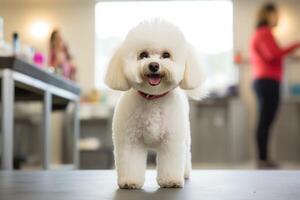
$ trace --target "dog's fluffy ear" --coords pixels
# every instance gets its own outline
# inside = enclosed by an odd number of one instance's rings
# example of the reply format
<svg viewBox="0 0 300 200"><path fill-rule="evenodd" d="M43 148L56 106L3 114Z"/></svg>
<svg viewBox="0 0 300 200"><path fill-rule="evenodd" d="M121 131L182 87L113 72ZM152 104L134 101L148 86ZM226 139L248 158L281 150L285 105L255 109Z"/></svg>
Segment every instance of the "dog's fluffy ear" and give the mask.
<svg viewBox="0 0 300 200"><path fill-rule="evenodd" d="M130 87L124 73L123 67L124 63L122 57L122 44L115 52L112 57L109 63L108 68L106 74L105 81L106 85L113 89L118 90L125 91L130 89Z"/></svg>
<svg viewBox="0 0 300 200"><path fill-rule="evenodd" d="M183 79L180 83L180 87L185 90L191 90L196 88L199 87L202 81L201 73L200 68L199 59L193 47L189 44L188 43L187 48L186 58L185 69Z"/></svg>

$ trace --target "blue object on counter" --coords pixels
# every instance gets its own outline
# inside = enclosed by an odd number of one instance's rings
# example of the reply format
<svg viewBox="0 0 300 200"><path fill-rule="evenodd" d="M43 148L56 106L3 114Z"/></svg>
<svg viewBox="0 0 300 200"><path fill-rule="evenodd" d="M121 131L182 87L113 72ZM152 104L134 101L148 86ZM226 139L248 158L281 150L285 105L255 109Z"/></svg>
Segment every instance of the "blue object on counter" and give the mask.
<svg viewBox="0 0 300 200"><path fill-rule="evenodd" d="M290 94L293 96L300 96L300 84L295 84L291 86L290 87Z"/></svg>

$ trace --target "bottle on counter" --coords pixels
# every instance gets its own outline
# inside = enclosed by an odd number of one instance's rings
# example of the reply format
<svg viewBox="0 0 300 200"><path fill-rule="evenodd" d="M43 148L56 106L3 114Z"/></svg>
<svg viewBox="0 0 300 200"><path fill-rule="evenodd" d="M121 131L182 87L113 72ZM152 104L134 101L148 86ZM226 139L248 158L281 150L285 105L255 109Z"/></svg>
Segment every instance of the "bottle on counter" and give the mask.
<svg viewBox="0 0 300 200"><path fill-rule="evenodd" d="M20 52L20 45L19 36L17 32L14 32L13 35L12 45L13 49L13 55L18 55Z"/></svg>

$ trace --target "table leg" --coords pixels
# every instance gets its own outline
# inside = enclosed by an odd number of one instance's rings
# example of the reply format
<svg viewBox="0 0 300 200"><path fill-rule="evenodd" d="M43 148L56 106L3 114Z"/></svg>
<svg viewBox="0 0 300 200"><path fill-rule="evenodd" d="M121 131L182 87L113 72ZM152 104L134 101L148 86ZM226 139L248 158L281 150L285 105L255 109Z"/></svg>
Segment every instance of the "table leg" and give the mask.
<svg viewBox="0 0 300 200"><path fill-rule="evenodd" d="M74 116L73 118L74 122L73 143L73 156L74 168L77 169L79 168L79 145L78 145L80 137L80 127L79 110L80 104L79 100L75 100L77 101L74 101L74 108L73 112Z"/></svg>
<svg viewBox="0 0 300 200"><path fill-rule="evenodd" d="M13 131L14 109L14 84L13 75L12 71L8 70L4 70L3 72L2 83L2 146L2 164L1 168L5 170L12 170L13 168Z"/></svg>
<svg viewBox="0 0 300 200"><path fill-rule="evenodd" d="M43 169L47 170L50 169L51 155L51 123L52 103L52 96L50 92L45 90L44 95L42 123L44 125L42 125L43 145Z"/></svg>

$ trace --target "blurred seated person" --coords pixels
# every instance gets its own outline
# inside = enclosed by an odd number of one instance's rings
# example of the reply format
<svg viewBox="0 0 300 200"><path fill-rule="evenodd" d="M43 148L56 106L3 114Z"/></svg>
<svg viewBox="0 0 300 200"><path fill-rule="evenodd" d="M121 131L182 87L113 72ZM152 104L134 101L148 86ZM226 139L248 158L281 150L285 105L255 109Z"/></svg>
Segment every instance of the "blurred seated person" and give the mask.
<svg viewBox="0 0 300 200"><path fill-rule="evenodd" d="M54 67L56 73L57 73L69 79L74 80L75 80L76 67L74 65L72 61L72 57L70 54L66 44L63 40L60 31L56 29L51 34L50 40L49 61L49 65L53 67Z"/></svg>

